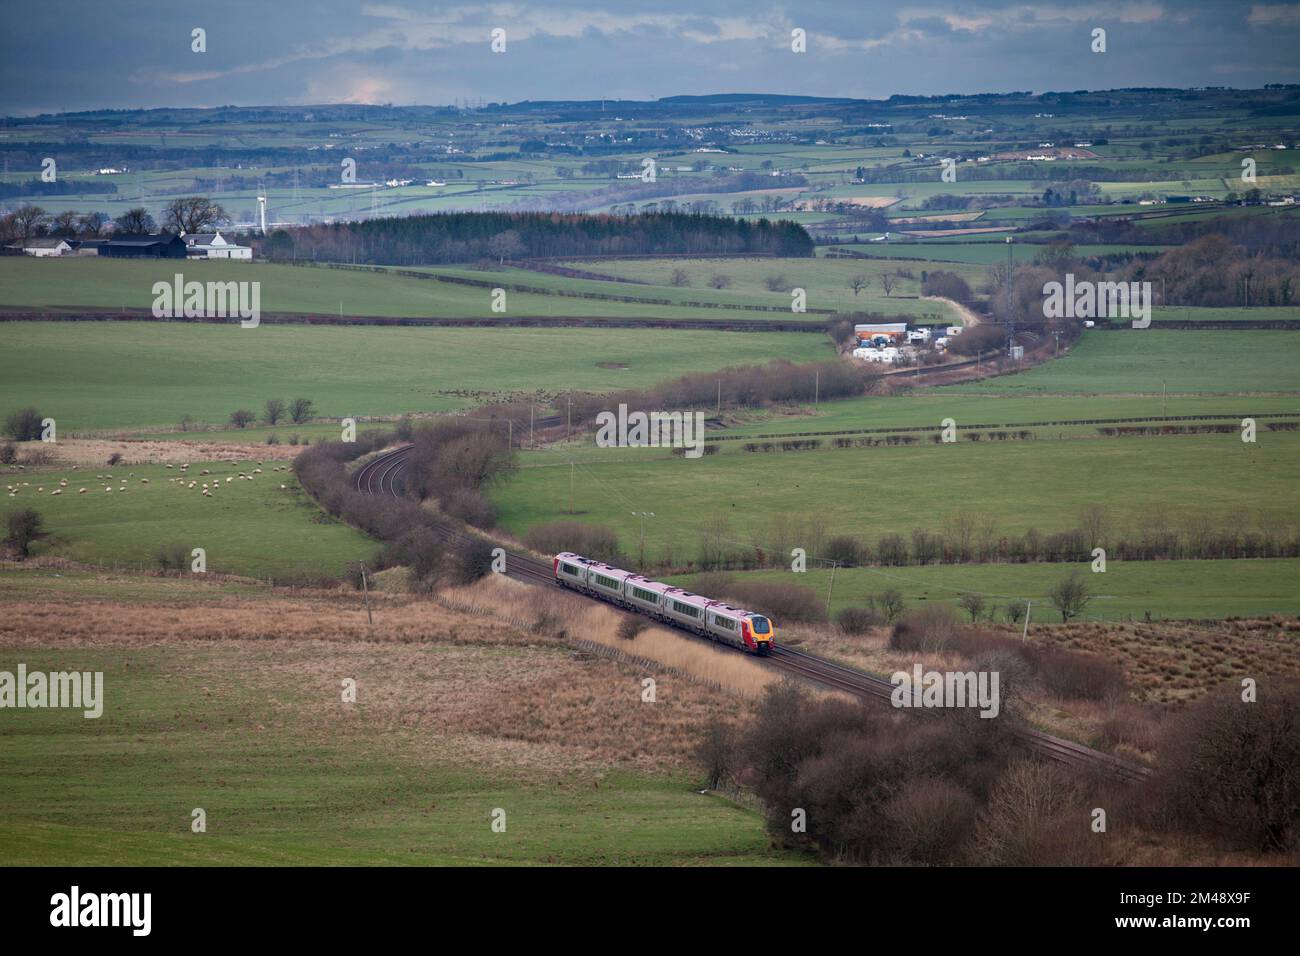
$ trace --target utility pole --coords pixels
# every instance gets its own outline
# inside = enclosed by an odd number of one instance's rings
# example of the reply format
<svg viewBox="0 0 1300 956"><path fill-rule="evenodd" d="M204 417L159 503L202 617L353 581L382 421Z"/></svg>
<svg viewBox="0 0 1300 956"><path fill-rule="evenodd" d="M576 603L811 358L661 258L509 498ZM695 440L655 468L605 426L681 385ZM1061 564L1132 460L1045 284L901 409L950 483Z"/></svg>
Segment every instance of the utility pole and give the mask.
<svg viewBox="0 0 1300 956"><path fill-rule="evenodd" d="M1008 330L1008 355L1010 352L1010 348L1014 343L1015 328L1014 315L1014 307L1012 297L1012 280L1014 272L1014 261L1013 238L1008 235L1006 241L1008 252L1008 268L1006 290L1006 315Z"/></svg>
<svg viewBox="0 0 1300 956"><path fill-rule="evenodd" d="M369 626L373 629L373 621L370 603L368 599L368 586L364 562L359 562L363 585L363 593Z"/></svg>
<svg viewBox="0 0 1300 956"><path fill-rule="evenodd" d="M507 419L508 429L508 449L513 447L513 419Z"/></svg>
<svg viewBox="0 0 1300 956"><path fill-rule="evenodd" d="M1022 632L1022 644L1027 640L1027 629L1032 608L1032 601L1028 601L1026 604L1025 620Z"/></svg>
<svg viewBox="0 0 1300 956"><path fill-rule="evenodd" d="M819 370L815 370L815 385L814 404L815 406L819 404Z"/></svg>
<svg viewBox="0 0 1300 956"><path fill-rule="evenodd" d="M1167 387L1166 380L1162 380L1162 417L1167 419Z"/></svg>
<svg viewBox="0 0 1300 956"><path fill-rule="evenodd" d="M827 617L830 617L831 600L832 598L835 573L838 565L838 561L834 561L832 565L832 569L828 586L828 592L826 604L826 609Z"/></svg>
<svg viewBox="0 0 1300 956"><path fill-rule="evenodd" d="M644 548L645 517L653 518L655 516L653 512L632 512L632 515L641 518L640 530L639 561L639 568L643 573L645 569Z"/></svg>
<svg viewBox="0 0 1300 956"><path fill-rule="evenodd" d="M574 515L574 489L575 463L571 461L570 490L570 502L569 513Z"/></svg>
<svg viewBox="0 0 1300 956"><path fill-rule="evenodd" d="M571 392L567 397L567 409L566 440L570 438L571 434Z"/></svg>
<svg viewBox="0 0 1300 956"><path fill-rule="evenodd" d="M720 418L721 394L721 379L717 379L717 396L716 413Z"/></svg>
<svg viewBox="0 0 1300 956"><path fill-rule="evenodd" d="M534 424L535 406L530 402L530 433L529 442L530 446L534 446Z"/></svg>

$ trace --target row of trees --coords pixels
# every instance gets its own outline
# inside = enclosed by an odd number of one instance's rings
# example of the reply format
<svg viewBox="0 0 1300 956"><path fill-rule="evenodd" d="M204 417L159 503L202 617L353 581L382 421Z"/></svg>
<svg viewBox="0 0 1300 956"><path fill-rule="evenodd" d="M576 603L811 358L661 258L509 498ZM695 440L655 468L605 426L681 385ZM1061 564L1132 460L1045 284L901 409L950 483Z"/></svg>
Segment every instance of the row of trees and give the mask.
<svg viewBox="0 0 1300 956"><path fill-rule="evenodd" d="M287 419L290 423L301 424L308 422L314 416L314 402L306 398L297 398L288 403L281 399L275 398L266 401L263 413L265 424L274 426ZM230 414L230 423L237 428L244 428L257 421L257 414L249 409L237 409ZM181 429L186 430L184 421Z"/></svg>
<svg viewBox="0 0 1300 956"><path fill-rule="evenodd" d="M813 240L798 224L674 213L654 213L633 218L608 215L482 212L427 215L308 226L292 230L277 230L260 245L267 257L396 264L424 264L527 257L688 254L758 254L805 257L813 255Z"/></svg>
<svg viewBox="0 0 1300 956"><path fill-rule="evenodd" d="M113 225L113 233L119 235L149 234L158 231L158 223L145 207L132 208L113 218L102 212L80 213L72 209L52 214L40 206L28 204L0 217L0 241L25 240L47 236L62 238L91 238L105 235L109 223ZM221 205L201 196L179 197L168 203L163 212L162 229L176 234L201 232L229 222L229 218Z"/></svg>

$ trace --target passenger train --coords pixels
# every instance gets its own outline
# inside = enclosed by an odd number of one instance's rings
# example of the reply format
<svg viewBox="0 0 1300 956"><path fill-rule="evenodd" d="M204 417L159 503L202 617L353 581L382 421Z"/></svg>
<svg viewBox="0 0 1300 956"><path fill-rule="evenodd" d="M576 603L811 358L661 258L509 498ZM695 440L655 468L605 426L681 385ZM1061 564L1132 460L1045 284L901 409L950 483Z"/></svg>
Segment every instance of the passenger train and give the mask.
<svg viewBox="0 0 1300 956"><path fill-rule="evenodd" d="M712 639L758 655L766 655L775 644L775 625L765 616L715 600L570 552L562 552L554 556L554 576L560 585L675 625Z"/></svg>

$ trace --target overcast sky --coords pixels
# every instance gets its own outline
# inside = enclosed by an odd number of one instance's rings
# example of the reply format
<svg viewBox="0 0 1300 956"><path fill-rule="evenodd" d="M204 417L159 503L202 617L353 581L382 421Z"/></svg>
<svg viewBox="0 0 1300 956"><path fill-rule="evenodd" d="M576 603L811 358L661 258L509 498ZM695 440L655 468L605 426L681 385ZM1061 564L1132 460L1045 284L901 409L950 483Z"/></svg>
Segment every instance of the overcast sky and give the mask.
<svg viewBox="0 0 1300 956"><path fill-rule="evenodd" d="M0 0L0 113L11 115L99 108L338 103L447 104L462 100L649 98L681 94L764 92L859 97L1022 90L1102 89L1129 86L1258 86L1272 82L1300 82L1300 4L1199 0L1022 3L999 0L872 0L772 3L761 0L584 0L473 4L347 0L53 0L41 3ZM790 52L793 28L807 31L807 53ZM1091 32L1105 28L1107 53L1090 52ZM206 29L206 53L192 52L191 30ZM491 52L492 30L505 30L506 52Z"/></svg>

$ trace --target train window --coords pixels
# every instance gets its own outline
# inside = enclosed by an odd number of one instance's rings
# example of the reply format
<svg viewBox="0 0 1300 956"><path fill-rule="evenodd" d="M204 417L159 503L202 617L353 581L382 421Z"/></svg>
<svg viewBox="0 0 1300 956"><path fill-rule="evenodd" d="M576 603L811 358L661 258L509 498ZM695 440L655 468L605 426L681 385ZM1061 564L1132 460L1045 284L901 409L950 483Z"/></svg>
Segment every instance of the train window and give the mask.
<svg viewBox="0 0 1300 956"><path fill-rule="evenodd" d="M657 603L658 596L654 592L650 592L636 587L632 587L632 594L640 600L652 603Z"/></svg>
<svg viewBox="0 0 1300 956"><path fill-rule="evenodd" d="M561 563L561 569L563 573L576 577L580 576L580 572L578 568L572 565L565 563Z"/></svg>
<svg viewBox="0 0 1300 956"><path fill-rule="evenodd" d="M618 589L620 583L614 579L601 575L597 574L593 576L597 583L604 587L612 589Z"/></svg>
<svg viewBox="0 0 1300 956"><path fill-rule="evenodd" d="M698 617L701 611L697 608L678 601L673 601L673 607L676 612L693 617Z"/></svg>
<svg viewBox="0 0 1300 956"><path fill-rule="evenodd" d="M765 617L759 616L752 616L750 620L755 634L766 634L770 632L770 626L768 621Z"/></svg>
<svg viewBox="0 0 1300 956"><path fill-rule="evenodd" d="M714 620L715 624L725 629L734 630L736 626L735 622L731 619L715 615Z"/></svg>

